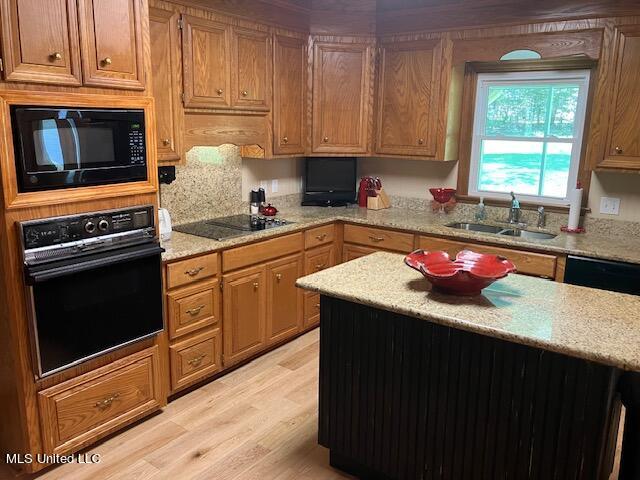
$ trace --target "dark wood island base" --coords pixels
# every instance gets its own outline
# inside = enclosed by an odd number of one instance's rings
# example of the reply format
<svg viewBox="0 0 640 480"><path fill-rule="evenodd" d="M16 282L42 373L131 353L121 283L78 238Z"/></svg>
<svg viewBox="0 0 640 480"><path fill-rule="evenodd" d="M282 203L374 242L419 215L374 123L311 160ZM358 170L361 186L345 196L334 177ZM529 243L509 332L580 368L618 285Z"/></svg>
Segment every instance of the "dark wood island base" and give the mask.
<svg viewBox="0 0 640 480"><path fill-rule="evenodd" d="M617 388L622 370L589 361L453 328L322 295L321 303L319 443L331 450L331 465L363 478L380 479L541 479L607 479L612 469L621 405Z"/></svg>

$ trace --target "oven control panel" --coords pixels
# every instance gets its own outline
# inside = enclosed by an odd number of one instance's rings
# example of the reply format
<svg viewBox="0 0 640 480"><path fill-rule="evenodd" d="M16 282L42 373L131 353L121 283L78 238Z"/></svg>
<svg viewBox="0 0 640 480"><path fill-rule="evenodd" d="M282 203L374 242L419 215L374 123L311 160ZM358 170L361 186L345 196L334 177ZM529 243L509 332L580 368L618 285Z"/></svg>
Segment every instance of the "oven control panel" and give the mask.
<svg viewBox="0 0 640 480"><path fill-rule="evenodd" d="M25 250L61 244L99 237L118 234L135 230L142 230L154 227L155 218L153 205L75 215L25 222L20 224L23 242Z"/></svg>

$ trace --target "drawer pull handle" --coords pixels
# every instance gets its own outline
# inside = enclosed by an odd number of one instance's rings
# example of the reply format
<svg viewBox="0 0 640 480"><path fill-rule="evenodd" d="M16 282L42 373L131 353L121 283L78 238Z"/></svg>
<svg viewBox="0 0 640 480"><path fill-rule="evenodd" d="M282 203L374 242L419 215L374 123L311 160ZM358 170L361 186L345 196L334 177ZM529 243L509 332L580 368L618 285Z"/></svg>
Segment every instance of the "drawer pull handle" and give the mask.
<svg viewBox="0 0 640 480"><path fill-rule="evenodd" d="M101 410L104 410L111 406L111 405L115 399L119 398L119 393L115 393L107 397L102 400L95 403L95 407Z"/></svg>
<svg viewBox="0 0 640 480"><path fill-rule="evenodd" d="M186 313L190 314L190 315L194 316L200 313L200 311L206 306L204 305L200 305L187 310L186 309Z"/></svg>
<svg viewBox="0 0 640 480"><path fill-rule="evenodd" d="M326 240L327 234L325 233L322 234L318 235L317 234L316 239L319 241L323 241L325 238Z"/></svg>
<svg viewBox="0 0 640 480"><path fill-rule="evenodd" d="M369 239L376 243L381 242L385 240L383 237L378 237L371 235L370 234Z"/></svg>
<svg viewBox="0 0 640 480"><path fill-rule="evenodd" d="M184 273L192 277L194 277L198 275L204 268L203 266L200 266L193 269L188 270Z"/></svg>
<svg viewBox="0 0 640 480"><path fill-rule="evenodd" d="M321 264L318 264L315 266L317 270L321 270L326 268L327 266L327 264L325 263Z"/></svg>
<svg viewBox="0 0 640 480"><path fill-rule="evenodd" d="M200 355L195 357L189 360L188 363L190 365L193 367L197 367L201 365L202 361L206 356L206 354L202 354Z"/></svg>

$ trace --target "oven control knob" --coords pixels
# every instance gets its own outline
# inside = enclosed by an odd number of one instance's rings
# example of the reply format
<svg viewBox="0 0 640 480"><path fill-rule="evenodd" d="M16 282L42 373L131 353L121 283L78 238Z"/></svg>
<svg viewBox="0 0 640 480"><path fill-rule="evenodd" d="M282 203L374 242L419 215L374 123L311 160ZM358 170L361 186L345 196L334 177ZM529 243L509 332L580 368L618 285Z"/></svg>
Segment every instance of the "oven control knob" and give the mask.
<svg viewBox="0 0 640 480"><path fill-rule="evenodd" d="M104 220L100 220L98 224L98 229L103 232L105 232L108 230L109 226L109 225L108 221L103 219Z"/></svg>
<svg viewBox="0 0 640 480"><path fill-rule="evenodd" d="M87 221L87 222L84 227L85 231L90 234L95 232L96 228L96 224L91 221Z"/></svg>

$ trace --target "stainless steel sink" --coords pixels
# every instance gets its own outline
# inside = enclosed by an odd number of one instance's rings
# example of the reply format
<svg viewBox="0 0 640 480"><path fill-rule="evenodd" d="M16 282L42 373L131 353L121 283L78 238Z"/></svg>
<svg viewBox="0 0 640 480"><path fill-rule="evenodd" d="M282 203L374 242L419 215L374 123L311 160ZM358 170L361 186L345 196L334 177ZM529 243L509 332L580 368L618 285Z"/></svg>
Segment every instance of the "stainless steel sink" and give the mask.
<svg viewBox="0 0 640 480"><path fill-rule="evenodd" d="M445 226L452 228L463 230L478 232L486 233L490 233L497 234L501 232L506 229L503 227L499 227L490 225L470 223L453 223Z"/></svg>
<svg viewBox="0 0 640 480"><path fill-rule="evenodd" d="M526 230L516 229L503 230L505 231L500 232L501 235L516 237L527 239L538 240L549 240L555 238L557 235L545 232L530 231Z"/></svg>
<svg viewBox="0 0 640 480"><path fill-rule="evenodd" d="M532 231L515 228L497 226L474 223L463 223L458 222L445 225L448 227L456 229L484 233L495 234L534 240L549 240L555 238L557 235L551 233L536 231Z"/></svg>

